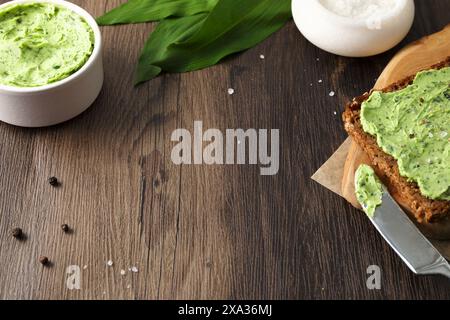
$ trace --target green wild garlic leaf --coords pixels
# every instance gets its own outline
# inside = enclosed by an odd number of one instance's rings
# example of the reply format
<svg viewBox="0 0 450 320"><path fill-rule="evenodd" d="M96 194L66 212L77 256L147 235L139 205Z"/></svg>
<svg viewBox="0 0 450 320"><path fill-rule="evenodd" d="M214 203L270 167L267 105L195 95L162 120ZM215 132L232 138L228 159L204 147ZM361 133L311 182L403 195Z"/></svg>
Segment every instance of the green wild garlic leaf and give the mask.
<svg viewBox="0 0 450 320"><path fill-rule="evenodd" d="M291 0L220 0L210 13L193 16L162 21L151 35L140 57L134 82L138 84L156 77L161 72L186 72L201 69L215 64L228 55L239 52L254 46L282 27L291 17Z"/></svg>
<svg viewBox="0 0 450 320"><path fill-rule="evenodd" d="M161 67L150 62L153 61L164 60L167 48L171 44L185 39L197 31L201 24L206 18L208 14L197 14L197 15L179 18L166 19L160 22L146 43L143 50L138 63L138 67L135 74L136 83L141 82L137 79L151 79L155 77L163 71Z"/></svg>
<svg viewBox="0 0 450 320"><path fill-rule="evenodd" d="M209 12L216 4L218 0L129 0L128 2L108 12L96 20L99 25L109 25L131 23L140 23L144 22L157 21L170 17L182 17L189 16L204 12Z"/></svg>

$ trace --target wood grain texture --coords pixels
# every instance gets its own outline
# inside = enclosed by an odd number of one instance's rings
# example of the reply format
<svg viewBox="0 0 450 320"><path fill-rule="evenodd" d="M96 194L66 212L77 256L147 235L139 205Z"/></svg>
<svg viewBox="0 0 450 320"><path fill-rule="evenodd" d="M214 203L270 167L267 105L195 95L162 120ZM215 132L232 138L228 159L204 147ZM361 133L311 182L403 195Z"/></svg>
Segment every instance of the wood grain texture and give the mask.
<svg viewBox="0 0 450 320"><path fill-rule="evenodd" d="M26 129L0 124L0 297L8 299L93 299L246 298L324 299L389 298L439 299L450 298L450 284L439 277L414 277L373 229L367 219L345 201L312 181L310 176L346 138L339 115L345 101L370 87L396 50L368 59L348 59L326 54L308 43L291 23L257 47L228 59L219 65L198 72L164 75L137 88L132 87L133 67L141 47L154 25L146 24L102 28L104 40L105 84L100 96L89 110L75 119L59 126L41 129ZM192 129L194 120L202 120L204 128L280 128L281 158L278 176L259 176L259 166L175 166L170 159L171 147L170 134L176 128ZM413 29L402 45L438 30L448 23L449 2L437 0L417 1L418 11ZM366 268L372 264L380 265L382 272L382 290L371 291L366 288ZM82 290L67 290L65 269L70 265L82 266ZM97 16L124 1L73 1ZM9 231L19 225L27 234L27 241L15 241ZM63 181L60 188L52 189L46 181L51 174ZM45 269L36 261L40 255L47 255L54 264ZM73 234L64 234L59 228L63 222L73 227ZM229 86L237 91L232 97L226 93ZM128 272L130 266L138 266L138 273ZM105 265L109 258L115 263L111 268ZM337 97L328 97L331 90L337 91ZM128 271L124 277L120 275L121 268Z"/></svg>

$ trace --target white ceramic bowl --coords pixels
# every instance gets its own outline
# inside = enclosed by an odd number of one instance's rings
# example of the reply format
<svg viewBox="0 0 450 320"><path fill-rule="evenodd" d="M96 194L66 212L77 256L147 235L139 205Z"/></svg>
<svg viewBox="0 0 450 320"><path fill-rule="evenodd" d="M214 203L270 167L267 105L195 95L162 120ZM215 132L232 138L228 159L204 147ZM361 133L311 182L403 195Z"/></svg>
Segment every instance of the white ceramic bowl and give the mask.
<svg viewBox="0 0 450 320"><path fill-rule="evenodd" d="M347 17L336 14L328 9L318 0L292 0L292 12L295 23L302 34L313 44L326 51L339 55L351 57L362 57L375 55L381 53L390 49L400 42L407 34L411 27L414 19L415 6L413 0L397 0L397 4L391 11L375 20Z"/></svg>
<svg viewBox="0 0 450 320"><path fill-rule="evenodd" d="M78 115L87 109L94 101L97 97L103 84L102 42L100 30L94 18L83 9L76 5L66 1L58 0L17 0L4 3L0 8L14 4L43 2L46 3L54 3L72 10L84 18L93 30L95 39L93 52L88 60L81 69L68 77L54 83L42 86L29 88L0 85L0 120L10 124L26 127L39 127L48 126L60 123L70 119Z"/></svg>

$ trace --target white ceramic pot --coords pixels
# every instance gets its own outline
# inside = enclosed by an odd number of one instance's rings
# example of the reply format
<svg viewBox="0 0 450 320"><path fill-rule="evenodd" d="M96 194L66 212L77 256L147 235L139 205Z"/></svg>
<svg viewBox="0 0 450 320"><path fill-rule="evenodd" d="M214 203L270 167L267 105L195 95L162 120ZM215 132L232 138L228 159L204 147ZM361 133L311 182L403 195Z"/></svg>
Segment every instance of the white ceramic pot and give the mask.
<svg viewBox="0 0 450 320"><path fill-rule="evenodd" d="M328 52L349 57L362 57L375 55L381 53L390 49L400 42L407 34L411 27L414 19L415 6L413 0L397 0L395 7L385 14L376 18L356 18L339 15L326 8L320 0L292 0L292 12L294 20L299 30L308 40L318 47Z"/></svg>
<svg viewBox="0 0 450 320"><path fill-rule="evenodd" d="M25 88L0 85L0 120L10 124L26 127L40 127L54 125L68 120L78 115L84 111L92 104L99 94L103 83L102 42L100 30L95 20L88 12L76 5L66 1L58 0L17 0L4 3L0 8L13 4L42 2L58 4L72 10L84 18L91 27L94 33L95 39L93 53L82 68L68 77L54 83L42 86L29 88Z"/></svg>

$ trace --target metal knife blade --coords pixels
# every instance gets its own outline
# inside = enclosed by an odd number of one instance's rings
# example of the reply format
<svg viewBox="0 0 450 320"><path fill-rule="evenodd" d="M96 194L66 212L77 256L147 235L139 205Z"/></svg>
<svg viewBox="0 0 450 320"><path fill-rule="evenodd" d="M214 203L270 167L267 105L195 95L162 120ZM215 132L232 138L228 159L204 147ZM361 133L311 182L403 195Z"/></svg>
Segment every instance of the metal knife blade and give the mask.
<svg viewBox="0 0 450 320"><path fill-rule="evenodd" d="M450 278L450 265L446 260L419 230L400 207L387 191L385 191L382 198L382 204L377 208L371 221L378 231L388 243L412 271L417 274L439 274L444 275Z"/></svg>

